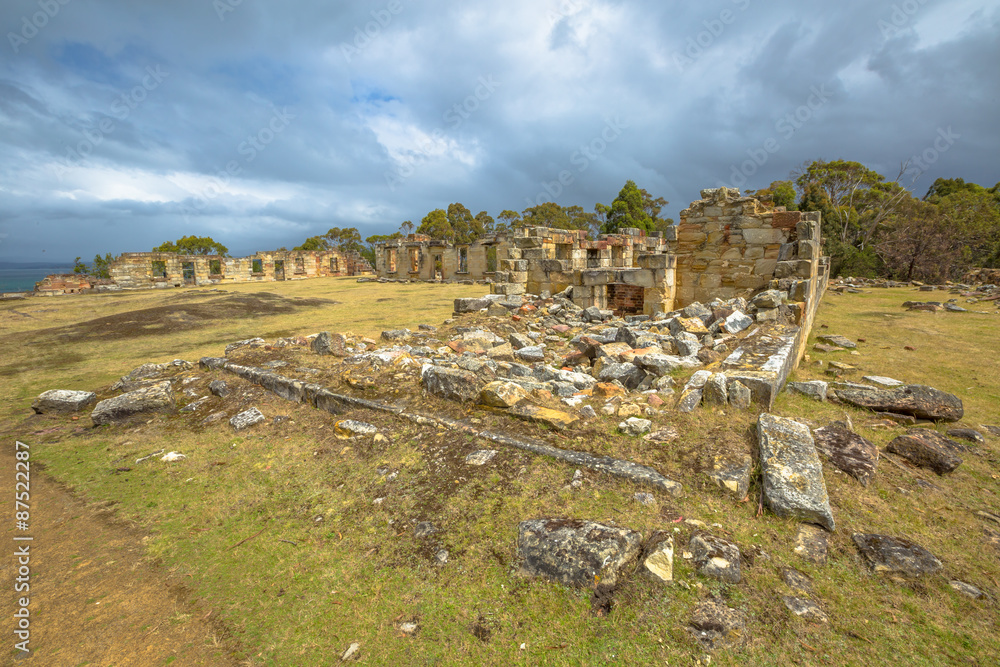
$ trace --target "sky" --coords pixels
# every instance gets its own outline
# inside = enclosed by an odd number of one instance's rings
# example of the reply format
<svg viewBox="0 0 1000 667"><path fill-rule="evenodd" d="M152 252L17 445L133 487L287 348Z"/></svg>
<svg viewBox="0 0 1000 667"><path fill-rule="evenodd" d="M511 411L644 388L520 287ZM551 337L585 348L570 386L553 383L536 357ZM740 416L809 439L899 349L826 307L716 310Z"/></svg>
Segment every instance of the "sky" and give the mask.
<svg viewBox="0 0 1000 667"><path fill-rule="evenodd" d="M237 256L297 244L332 227L358 227L362 237L391 232L455 201L493 215L550 201L592 209L597 202L610 204L627 180L670 202L661 215L672 217L710 187L762 188L814 160L855 159L893 180L906 164L901 182L920 197L937 177L960 178L990 187L1000 180L1000 0L708 0L703 2L570 0L324 2L320 0L4 0L0 10L0 261L72 261L74 256L141 251L185 235L212 236Z"/></svg>

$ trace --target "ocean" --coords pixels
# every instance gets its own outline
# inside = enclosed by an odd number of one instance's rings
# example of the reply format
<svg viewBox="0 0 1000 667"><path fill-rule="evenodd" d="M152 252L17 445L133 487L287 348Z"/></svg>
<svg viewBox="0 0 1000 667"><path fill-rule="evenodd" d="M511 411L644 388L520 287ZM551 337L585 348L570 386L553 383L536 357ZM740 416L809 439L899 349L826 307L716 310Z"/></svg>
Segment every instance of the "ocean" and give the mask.
<svg viewBox="0 0 1000 667"><path fill-rule="evenodd" d="M35 268L0 268L0 293L10 292L33 291L36 282L51 274L72 273L72 265L60 265L51 267Z"/></svg>

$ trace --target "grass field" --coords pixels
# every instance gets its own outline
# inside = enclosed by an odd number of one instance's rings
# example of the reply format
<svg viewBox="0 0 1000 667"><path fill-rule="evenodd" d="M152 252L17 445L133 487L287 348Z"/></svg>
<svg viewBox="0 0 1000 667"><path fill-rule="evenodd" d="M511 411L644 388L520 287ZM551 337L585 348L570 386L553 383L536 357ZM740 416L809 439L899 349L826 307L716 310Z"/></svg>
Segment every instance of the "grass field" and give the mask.
<svg viewBox="0 0 1000 667"><path fill-rule="evenodd" d="M1000 440L991 436L956 472L944 478L882 458L876 480L866 488L827 465L825 477L837 523L827 565L815 565L792 554L798 523L757 511L758 485L745 503L719 489L703 473L717 452L753 452L755 415L706 408L689 415L668 411L654 419L655 426L675 425L682 437L665 446L616 435L617 417L604 417L563 432L540 430L535 436L559 446L637 460L685 484L685 498L658 495L652 507L635 502L635 485L588 471L581 489L569 488L573 467L519 451L503 450L485 467L467 466L464 457L487 444L363 410L347 416L379 425L380 437L349 441L337 433L330 415L280 399L231 376L192 370L190 387L199 390L218 376L234 386L233 396L212 406L232 413L253 404L266 415L289 417L236 435L225 421L204 426L192 416L159 416L131 426L90 428L89 419L30 415L30 400L46 388L98 389L142 363L220 355L226 343L240 339L347 330L374 337L383 329L442 323L457 296L480 296L484 287L362 284L347 280L316 280L256 286L42 299L0 304L2 431L33 443L33 459L91 503L109 503L144 536L148 557L187 582L194 595L214 610L230 651L247 665L310 665L335 663L350 643L359 642L363 664L438 665L706 664L706 654L686 628L693 607L712 594L750 617L747 647L712 654L711 665L996 664L1000 649L997 602L1000 591L1000 525L990 525L974 512L999 509ZM1000 363L997 356L997 314L905 312L899 305L913 293L896 289L824 297L814 333L839 333L857 341L859 354L842 358L864 371L952 391L965 401L965 425L1000 424ZM673 530L677 548L674 585L628 575L606 617L593 614L590 592L515 576L517 524L536 517L567 517L615 523L648 534ZM867 571L851 541L853 531L907 536L940 557L945 574L916 582L895 582ZM742 548L744 580L734 586L699 577L681 555L696 528L682 519L701 520ZM901 431L870 427L876 419L869 413L782 393L773 412L821 425L849 414L858 432L882 447ZM781 598L791 593L779 575L789 565L813 578L814 597L831 618L828 624L809 623L791 615ZM496 413L429 402L424 409L451 410L495 430L529 431ZM424 402L403 379L387 375L373 391ZM134 461L160 448L184 452L189 458L176 464ZM813 353L793 379L823 378L817 362L841 356ZM948 579L960 579L988 592L988 599L973 600L952 590ZM439 530L426 538L414 536L414 525L428 520ZM323 365L305 349L296 353L302 365ZM419 624L413 636L398 629L405 621Z"/></svg>

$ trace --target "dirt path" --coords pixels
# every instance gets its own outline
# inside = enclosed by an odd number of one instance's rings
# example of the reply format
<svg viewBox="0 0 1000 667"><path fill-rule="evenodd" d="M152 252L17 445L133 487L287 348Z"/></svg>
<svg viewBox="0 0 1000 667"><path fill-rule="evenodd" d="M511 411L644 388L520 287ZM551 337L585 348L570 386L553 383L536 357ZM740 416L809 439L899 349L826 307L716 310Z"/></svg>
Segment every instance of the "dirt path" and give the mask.
<svg viewBox="0 0 1000 667"><path fill-rule="evenodd" d="M225 640L226 629L212 622L214 611L191 599L183 584L145 559L141 534L113 518L110 511L84 503L36 469L31 469L30 508L30 531L15 531L14 502L15 466L13 437L7 436L0 445L0 502L4 506L0 566L0 586L4 586L0 657L1 665L82 666L237 665ZM30 655L16 650L13 617L18 598L27 594L14 592L18 566L15 549L30 543ZM33 536L32 542L14 542L14 535Z"/></svg>

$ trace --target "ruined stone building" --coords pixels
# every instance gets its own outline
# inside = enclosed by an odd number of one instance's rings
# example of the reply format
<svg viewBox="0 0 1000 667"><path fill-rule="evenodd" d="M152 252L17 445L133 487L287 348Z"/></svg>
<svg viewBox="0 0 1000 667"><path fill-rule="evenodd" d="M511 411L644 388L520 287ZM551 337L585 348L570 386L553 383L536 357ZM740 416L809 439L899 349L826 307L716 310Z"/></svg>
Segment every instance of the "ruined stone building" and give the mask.
<svg viewBox="0 0 1000 667"><path fill-rule="evenodd" d="M282 251L258 252L251 257L233 258L216 255L184 255L165 252L123 253L109 265L111 279L96 281L86 276L74 276L76 282L68 280L66 276L49 276L36 285L36 293L49 295L74 293L95 287L99 290L138 289L209 285L228 283L281 281L333 276L372 275L372 270L367 261L355 253L344 253L337 251ZM81 281L88 281L85 287Z"/></svg>
<svg viewBox="0 0 1000 667"><path fill-rule="evenodd" d="M488 236L467 244L452 244L443 240L435 240L423 234L412 234L379 244L376 248L376 272L379 277L410 280L429 281L439 280L446 281L485 280L496 270L498 246L506 241L504 236Z"/></svg>

